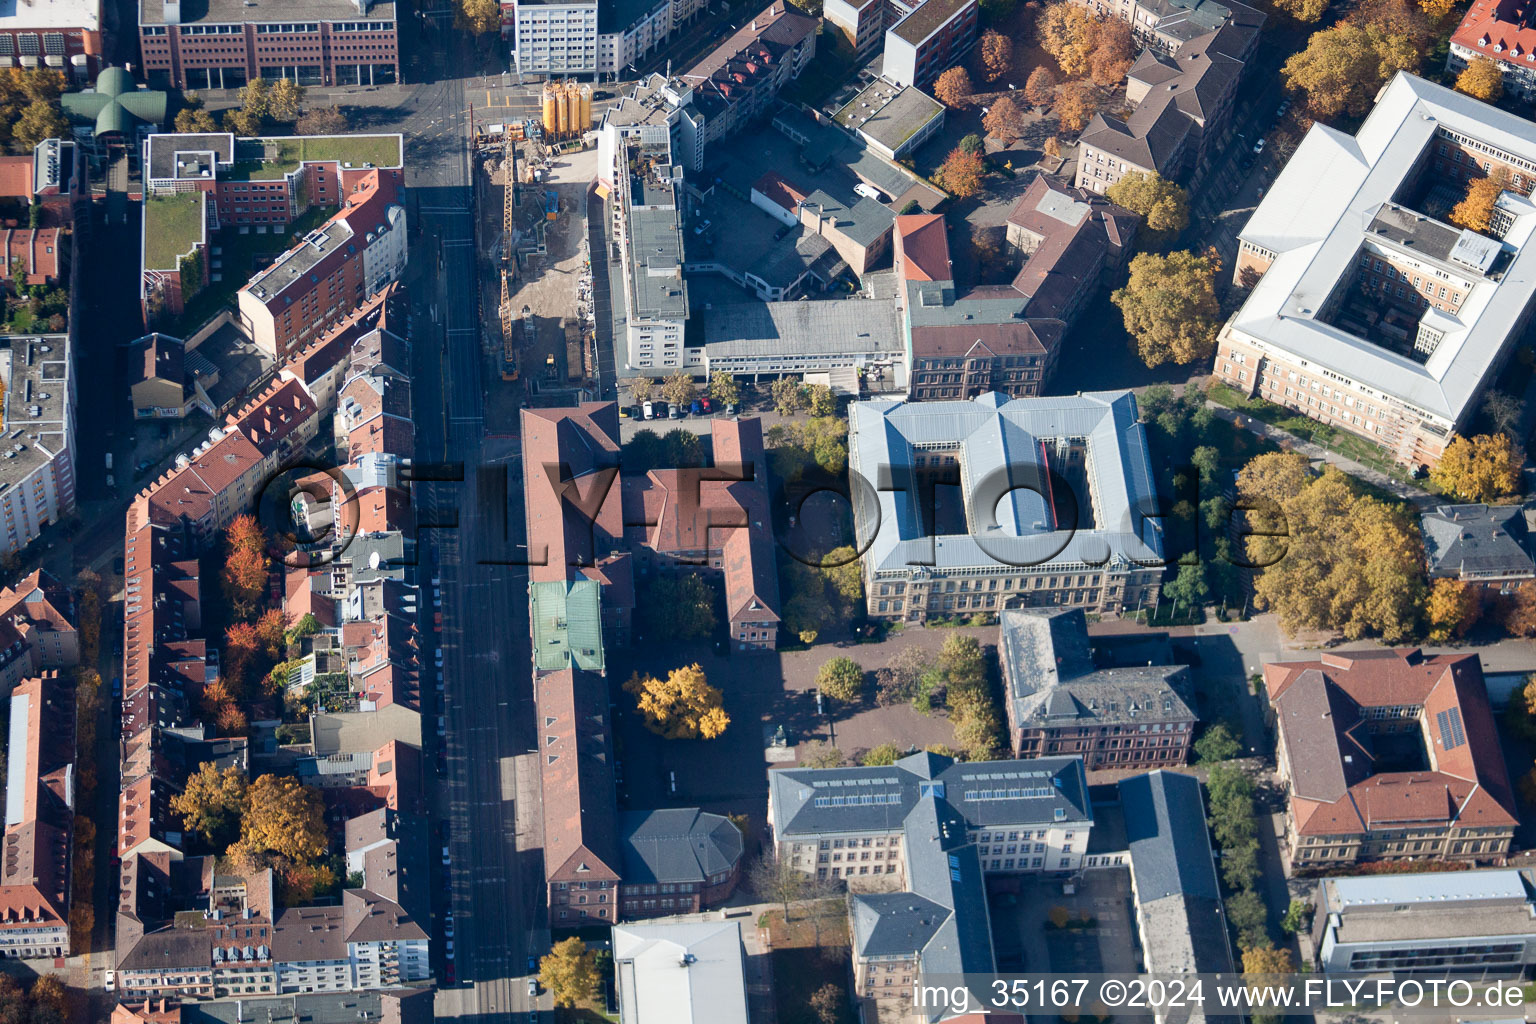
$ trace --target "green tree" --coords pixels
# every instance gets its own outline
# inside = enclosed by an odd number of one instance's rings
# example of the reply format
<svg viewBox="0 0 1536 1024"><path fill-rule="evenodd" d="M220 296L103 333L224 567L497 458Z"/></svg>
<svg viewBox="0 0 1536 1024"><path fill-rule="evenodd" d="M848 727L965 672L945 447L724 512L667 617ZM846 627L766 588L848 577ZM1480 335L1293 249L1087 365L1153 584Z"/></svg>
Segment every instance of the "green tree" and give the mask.
<svg viewBox="0 0 1536 1024"><path fill-rule="evenodd" d="M1163 586L1161 593L1163 600L1173 602L1176 608L1180 607L1192 611L1204 605L1209 593L1203 565L1198 561L1189 561L1181 564L1174 578Z"/></svg>
<svg viewBox="0 0 1536 1024"><path fill-rule="evenodd" d="M68 138L68 123L56 103L38 100L29 104L13 127L13 139L21 152L31 152L38 144L49 138Z"/></svg>
<svg viewBox="0 0 1536 1024"><path fill-rule="evenodd" d="M1188 195L1184 189L1155 172L1131 172L1105 191L1106 196L1113 202L1142 216L1144 223L1141 233L1144 241L1150 245L1160 245L1182 233L1189 224Z"/></svg>
<svg viewBox="0 0 1536 1024"><path fill-rule="evenodd" d="M837 410L836 398L829 386L825 384L812 384L808 390L808 406L812 417L829 417L835 415Z"/></svg>
<svg viewBox="0 0 1536 1024"><path fill-rule="evenodd" d="M740 403L740 391L738 383L730 373L722 370L712 372L709 385L709 391L711 398L723 405L734 405Z"/></svg>
<svg viewBox="0 0 1536 1024"><path fill-rule="evenodd" d="M1276 0L1276 6L1290 15L1298 21L1304 23L1315 23L1327 8L1328 0Z"/></svg>
<svg viewBox="0 0 1536 1024"><path fill-rule="evenodd" d="M214 133L218 131L218 123L212 114L205 109L202 98L194 93L188 93L185 98L187 104L177 114L174 120L174 130L178 133L195 133L199 134Z"/></svg>
<svg viewBox="0 0 1536 1024"><path fill-rule="evenodd" d="M860 763L865 766L880 766L893 765L904 756L903 751L893 743L886 742L870 749L860 758Z"/></svg>
<svg viewBox="0 0 1536 1024"><path fill-rule="evenodd" d="M1507 434L1479 435L1471 438L1455 436L1430 474L1431 482L1442 491L1466 502L1490 502L1513 495L1518 492L1523 455L1511 442Z"/></svg>
<svg viewBox="0 0 1536 1024"><path fill-rule="evenodd" d="M1315 118L1331 118L1343 113L1360 116L1369 110L1379 89L1398 71L1416 71L1422 55L1407 36L1388 33L1378 26L1345 22L1313 33L1305 49L1289 58L1280 71L1287 89L1305 94L1308 109Z"/></svg>
<svg viewBox="0 0 1536 1024"><path fill-rule="evenodd" d="M970 133L961 138L959 144L959 148L968 153L976 153L985 154L985 144L983 138L978 134L974 133Z"/></svg>
<svg viewBox="0 0 1536 1024"><path fill-rule="evenodd" d="M701 468L705 462L705 454L702 442L697 435L683 428L674 428L661 438L661 465L670 468Z"/></svg>
<svg viewBox="0 0 1536 1024"><path fill-rule="evenodd" d="M984 691L986 684L986 661L980 646L975 637L960 633L951 633L942 644L938 660L938 668L950 693Z"/></svg>
<svg viewBox="0 0 1536 1024"><path fill-rule="evenodd" d="M806 402L805 386L799 378L785 376L774 380L770 386L770 395L776 412L781 416L789 416L804 409Z"/></svg>
<svg viewBox="0 0 1536 1024"><path fill-rule="evenodd" d="M282 122L292 122L298 119L305 96L306 90L294 80L280 77L272 86L268 95L268 115L274 120Z"/></svg>
<svg viewBox="0 0 1536 1024"><path fill-rule="evenodd" d="M861 566L856 549L848 544L831 550L822 560L821 573L834 594L846 604L849 614L863 599L863 583Z"/></svg>
<svg viewBox="0 0 1536 1024"><path fill-rule="evenodd" d="M851 658L841 656L828 660L818 671L815 682L824 697L842 703L854 703L861 699L864 686L864 671L860 665Z"/></svg>
<svg viewBox="0 0 1536 1024"><path fill-rule="evenodd" d="M1225 723L1218 722L1208 727L1194 745L1194 749L1200 764L1212 764L1228 760L1239 755L1242 746Z"/></svg>
<svg viewBox="0 0 1536 1024"><path fill-rule="evenodd" d="M1308 902L1292 899L1281 922L1281 927L1286 934L1293 935L1303 932L1309 928L1315 909L1313 905Z"/></svg>
<svg viewBox="0 0 1536 1024"><path fill-rule="evenodd" d="M597 967L595 953L589 950L580 938L572 936L555 943L550 950L539 962L539 983L551 993L557 1007L573 1008L596 997L601 980Z"/></svg>
<svg viewBox="0 0 1536 1024"><path fill-rule="evenodd" d="M215 851L222 853L238 838L247 797L247 780L244 772L233 764L221 771L214 762L203 762L197 771L188 777L182 791L171 798L171 809L181 817L183 827L201 835Z"/></svg>
<svg viewBox="0 0 1536 1024"><path fill-rule="evenodd" d="M1268 934L1266 910L1262 898L1251 889L1245 889L1227 898L1226 905L1228 920L1238 935L1238 943L1241 949L1267 948L1273 943Z"/></svg>
<svg viewBox="0 0 1536 1024"><path fill-rule="evenodd" d="M1111 300L1120 308L1126 330L1135 338L1138 354L1149 368L1168 362L1183 364L1208 360L1212 354L1221 312L1213 283L1220 264L1214 255L1198 256L1184 250L1163 255L1144 253L1133 258L1127 283L1112 293Z"/></svg>
<svg viewBox="0 0 1536 1024"><path fill-rule="evenodd" d="M644 636L651 640L686 641L706 636L714 631L717 621L715 613L716 595L714 588L696 573L687 573L679 576L659 578L650 584L639 607Z"/></svg>

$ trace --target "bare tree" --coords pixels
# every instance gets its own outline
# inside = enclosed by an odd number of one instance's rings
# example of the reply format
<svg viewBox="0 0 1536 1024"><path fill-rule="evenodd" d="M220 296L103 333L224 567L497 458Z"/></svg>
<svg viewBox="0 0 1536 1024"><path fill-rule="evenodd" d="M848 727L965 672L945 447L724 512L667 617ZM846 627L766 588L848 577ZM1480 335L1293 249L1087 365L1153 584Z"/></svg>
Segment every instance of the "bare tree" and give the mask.
<svg viewBox="0 0 1536 1024"><path fill-rule="evenodd" d="M1510 394L1500 391L1490 391L1484 396L1481 409L1495 430L1502 433L1512 434L1524 412L1524 403Z"/></svg>
<svg viewBox="0 0 1536 1024"><path fill-rule="evenodd" d="M761 900L778 903L783 907L785 923L790 921L790 905L803 898L809 886L810 879L788 860L780 857L775 849L766 849L748 870L747 877L748 888Z"/></svg>

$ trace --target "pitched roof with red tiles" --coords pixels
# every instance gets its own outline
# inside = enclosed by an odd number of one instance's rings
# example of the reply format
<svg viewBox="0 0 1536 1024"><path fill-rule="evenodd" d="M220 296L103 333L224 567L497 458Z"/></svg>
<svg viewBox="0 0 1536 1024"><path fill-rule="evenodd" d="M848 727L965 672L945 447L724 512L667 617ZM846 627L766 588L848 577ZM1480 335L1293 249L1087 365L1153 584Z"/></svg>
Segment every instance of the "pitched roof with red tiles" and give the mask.
<svg viewBox="0 0 1536 1024"><path fill-rule="evenodd" d="M73 706L55 670L21 681L12 692L12 736L22 723L16 719L25 705L24 747L9 751L10 772L4 838L4 857L0 867L0 929L55 924L68 918L68 855L73 819L69 781L74 757Z"/></svg>
<svg viewBox="0 0 1536 1024"><path fill-rule="evenodd" d="M1536 54L1536 6L1528 0L1475 0L1451 37L1451 42L1488 58L1508 64L1518 64L1523 67L1532 67L1531 55Z"/></svg>
<svg viewBox="0 0 1536 1024"><path fill-rule="evenodd" d="M32 199L34 192L34 156L8 156L0 157L0 197Z"/></svg>
<svg viewBox="0 0 1536 1024"><path fill-rule="evenodd" d="M1427 656L1417 649L1327 652L1317 660L1268 664L1262 675L1275 712L1291 772L1292 808L1298 833L1309 835L1351 834L1414 823L1468 828L1513 826L1518 823L1509 781L1488 702L1479 658L1476 654ZM1368 708L1416 708L1427 745L1428 771L1375 772Z"/></svg>
<svg viewBox="0 0 1536 1024"><path fill-rule="evenodd" d="M895 217L896 270L904 281L950 281L953 277L944 216L937 214L911 214Z"/></svg>
<svg viewBox="0 0 1536 1024"><path fill-rule="evenodd" d="M624 526L619 478L618 406L611 403L585 403L575 408L525 409L521 412L525 485L525 508L531 576L534 582L565 581L606 555L623 538Z"/></svg>
<svg viewBox="0 0 1536 1024"><path fill-rule="evenodd" d="M283 368L307 384L312 384L322 376L350 358L353 347L361 339L378 329L385 318L385 308L394 295L395 283L368 297L341 321L304 347L290 354Z"/></svg>
<svg viewBox="0 0 1536 1024"><path fill-rule="evenodd" d="M0 231L0 251L5 256L0 268L0 279L11 280L13 266L19 263L24 283L31 285L43 284L60 278L61 249L58 228L41 228L37 229L7 228Z"/></svg>
<svg viewBox="0 0 1536 1024"><path fill-rule="evenodd" d="M796 186L790 183L775 172L770 171L766 173L753 184L753 189L788 212L796 213L800 204L806 200L808 194Z"/></svg>
<svg viewBox="0 0 1536 1024"><path fill-rule="evenodd" d="M618 881L620 861L607 684L603 677L574 668L540 675L535 682L539 766L541 775L545 873L548 881Z"/></svg>

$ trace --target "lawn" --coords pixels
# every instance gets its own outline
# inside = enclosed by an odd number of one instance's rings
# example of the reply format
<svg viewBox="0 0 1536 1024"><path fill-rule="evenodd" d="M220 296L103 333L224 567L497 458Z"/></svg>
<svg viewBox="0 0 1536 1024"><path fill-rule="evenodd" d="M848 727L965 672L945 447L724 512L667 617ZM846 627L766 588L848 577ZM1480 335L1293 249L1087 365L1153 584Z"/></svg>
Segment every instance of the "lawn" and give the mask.
<svg viewBox="0 0 1536 1024"><path fill-rule="evenodd" d="M217 233L210 241L210 249L218 246L220 266L213 271L221 275L221 280L212 280L188 302L181 318L181 329L186 333L193 331L233 304L235 293L244 286L257 268L257 261L261 259L263 267L272 258L284 252L310 231L321 225L335 213L335 207L313 207L289 225L285 232L258 234L253 227L249 234L240 234L237 227L231 227ZM210 268L213 257L210 251Z"/></svg>
<svg viewBox="0 0 1536 1024"><path fill-rule="evenodd" d="M1316 444L1344 457L1377 470L1399 481L1423 486L1422 482L1412 480L1406 470L1370 441L1352 433L1334 428L1265 400L1247 397L1224 383L1212 383L1206 395L1216 403L1247 414L1299 438Z"/></svg>
<svg viewBox="0 0 1536 1024"><path fill-rule="evenodd" d="M367 163L379 167L398 167L402 164L401 139L394 135L342 135L344 136L280 138L267 140L276 146L275 158L269 159L238 159L231 172L224 176L229 180L267 180L278 179L295 170L304 162L334 161L350 163L357 167ZM246 144L251 148L246 152L254 152L260 144Z"/></svg>
<svg viewBox="0 0 1536 1024"><path fill-rule="evenodd" d="M145 268L170 271L178 269L178 258L191 250L203 237L203 193L194 191L167 195L151 195L145 203L144 262Z"/></svg>

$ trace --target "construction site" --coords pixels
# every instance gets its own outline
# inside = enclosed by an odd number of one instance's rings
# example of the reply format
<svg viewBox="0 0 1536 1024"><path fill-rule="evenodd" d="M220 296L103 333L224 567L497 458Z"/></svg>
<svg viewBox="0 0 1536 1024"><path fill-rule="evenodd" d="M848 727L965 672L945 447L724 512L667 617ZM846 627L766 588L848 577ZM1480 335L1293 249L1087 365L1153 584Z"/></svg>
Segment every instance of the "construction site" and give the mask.
<svg viewBox="0 0 1536 1024"><path fill-rule="evenodd" d="M487 426L491 433L516 434L519 409L525 405L560 405L596 394L596 340L592 274L587 231L587 209L597 154L590 141L591 85L551 81L543 90L540 118L517 123L476 125L475 163L478 219L475 232L484 310L497 310L497 317L484 323L482 341L488 365Z"/></svg>

